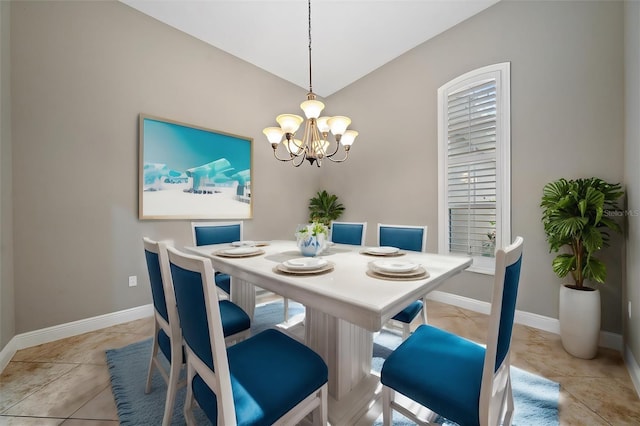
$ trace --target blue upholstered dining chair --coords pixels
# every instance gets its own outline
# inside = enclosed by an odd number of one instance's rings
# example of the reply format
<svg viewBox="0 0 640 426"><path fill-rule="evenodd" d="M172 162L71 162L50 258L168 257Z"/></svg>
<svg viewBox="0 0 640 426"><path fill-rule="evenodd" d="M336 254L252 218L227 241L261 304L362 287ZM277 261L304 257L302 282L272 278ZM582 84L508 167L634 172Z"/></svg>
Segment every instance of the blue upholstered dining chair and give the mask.
<svg viewBox="0 0 640 426"><path fill-rule="evenodd" d="M162 426L168 426L171 422L176 392L179 387L184 385L184 381L179 384L179 375L184 362L181 330L168 268L167 242L157 242L145 237L143 240L145 256L150 283L154 310L154 331L151 357L148 370L145 393L149 393L151 389L151 381L154 369L156 367L167 384L167 392ZM160 350L169 362L169 371L165 370L158 356Z"/></svg>
<svg viewBox="0 0 640 426"><path fill-rule="evenodd" d="M195 246L229 243L243 240L243 221L236 222L191 222L192 229L193 241ZM216 286L223 291L225 297L229 297L231 293L231 278L228 274L220 272L216 272L215 277ZM284 311L284 322L288 321L288 299L283 297Z"/></svg>
<svg viewBox="0 0 640 426"><path fill-rule="evenodd" d="M230 243L242 240L243 236L243 221L236 222L191 222L192 230L194 246L196 246ZM215 280L216 286L222 290L228 296L231 292L231 280L229 275L224 273L216 273Z"/></svg>
<svg viewBox="0 0 640 426"><path fill-rule="evenodd" d="M378 245L396 247L403 250L415 251L426 252L427 230L427 226L394 225L378 223ZM414 302L395 315L392 319L402 324L403 330L403 339L406 339L410 333L410 325L418 314L422 313L423 324L427 324L427 314L426 295L422 299Z"/></svg>
<svg viewBox="0 0 640 426"><path fill-rule="evenodd" d="M342 222L332 221L330 229L330 238L333 243L356 245L364 245L366 234L367 222Z"/></svg>
<svg viewBox="0 0 640 426"><path fill-rule="evenodd" d="M187 364L187 394L183 412L188 425L195 424L192 410L194 398L213 425L251 425L296 424L313 412L314 424L327 425L327 387L328 369L321 357L304 345L274 329L264 331L230 347L225 347L217 291L213 291L213 270L210 259L181 253L169 247L170 268L185 345Z"/></svg>
<svg viewBox="0 0 640 426"><path fill-rule="evenodd" d="M176 392L186 381L179 382L180 371L185 362L183 346L183 341L170 272L167 250L169 243L164 241L158 242L145 237L143 241L145 256L150 283L154 310L154 330L151 356L145 389L145 393L150 393L153 372L156 367L167 385L167 393L163 418L163 426L171 423ZM250 331L250 320L248 316L241 308L227 300L219 302L226 345L242 340L248 336ZM169 371L165 369L159 357L161 352L169 363Z"/></svg>
<svg viewBox="0 0 640 426"><path fill-rule="evenodd" d="M415 419L413 412L406 407L408 402L413 401L453 422L463 425L510 425L514 407L510 375L510 348L522 259L523 239L519 236L511 245L497 251L494 282L486 348L459 336L429 325L422 325L387 358L381 370L381 381L383 385L383 425L390 426L393 409L410 418Z"/></svg>

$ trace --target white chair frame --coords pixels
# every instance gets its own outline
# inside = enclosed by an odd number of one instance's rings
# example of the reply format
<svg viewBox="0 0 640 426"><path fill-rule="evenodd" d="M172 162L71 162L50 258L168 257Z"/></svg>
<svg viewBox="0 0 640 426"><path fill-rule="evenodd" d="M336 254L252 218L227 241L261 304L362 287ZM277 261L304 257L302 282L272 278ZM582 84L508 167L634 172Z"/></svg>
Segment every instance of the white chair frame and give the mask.
<svg viewBox="0 0 640 426"><path fill-rule="evenodd" d="M333 225L334 223L347 225L362 225L362 233L361 238L360 245L364 246L366 237L367 223L368 222L349 222L333 221L331 222L330 233L330 239L332 242L333 229Z"/></svg>
<svg viewBox="0 0 640 426"><path fill-rule="evenodd" d="M166 241L157 242L145 237L143 241L145 250L158 255L162 281L169 322L166 321L154 307L154 333L151 358L149 365L145 390L148 394L151 390L151 383L154 367L158 370L167 385L167 393L162 425L166 426L171 423L176 394L178 389L186 384L185 380L179 382L180 371L183 365L182 335L178 316L169 267L167 249L169 245ZM170 339L171 362L168 373L158 357L159 352L158 335L160 330L164 331Z"/></svg>
<svg viewBox="0 0 640 426"><path fill-rule="evenodd" d="M196 231L195 231L197 227L210 227L221 226L240 225L240 242L244 239L244 229L243 221L229 221L225 222L191 222L192 235L193 245L198 246L196 239ZM288 299L283 297L284 322L288 322L289 318L289 306ZM224 291L220 290L218 295L224 298L230 298L232 295L227 295ZM233 293L233 285L232 283L230 290ZM231 243L232 241L228 242Z"/></svg>
<svg viewBox="0 0 640 426"><path fill-rule="evenodd" d="M392 228L415 229L419 229L423 230L423 237L421 247L421 252L426 252L427 235L428 231L428 226L405 225L389 224L377 223L377 243L380 247L380 229L384 227L385 228Z"/></svg>
<svg viewBox="0 0 640 426"><path fill-rule="evenodd" d="M522 254L523 244L523 238L518 236L512 244L496 251L496 259L495 274L491 307L488 325L488 334L481 383L479 403L480 426L511 425L514 408L510 371L510 360L511 344L498 370L495 369L502 303L506 268L518 261ZM401 403L404 398L406 404L407 398L388 387L383 385L383 426L390 426L391 422L393 409L421 425L431 424L416 416L415 412ZM419 404L412 402L413 407Z"/></svg>
<svg viewBox="0 0 640 426"><path fill-rule="evenodd" d="M240 232L239 239L240 241L244 238L243 235L244 230L243 221L228 221L226 222L191 222L192 238L194 246L197 246L196 233L196 228L201 227L210 227L223 226L240 225ZM230 244L233 241L229 241Z"/></svg>
<svg viewBox="0 0 640 426"><path fill-rule="evenodd" d="M426 252L426 247L428 230L428 226L405 225L387 224L377 223L377 243L379 247L381 245L380 240L380 229L384 227L389 228L419 229L423 230L423 237L421 247L421 252ZM424 324L428 324L427 309L427 298L425 294L422 298L423 306L421 316L422 320ZM410 324L405 323L401 323L402 327L403 339L404 341L410 334Z"/></svg>
<svg viewBox="0 0 640 426"><path fill-rule="evenodd" d="M168 251L170 262L184 269L200 273L203 278L203 287L206 309L208 313L207 318L210 335L213 360L216 372L212 371L193 351L189 346L185 344L187 363L187 393L184 408L184 414L187 425L196 425L192 410L194 400L192 386L193 379L197 373L217 396L218 414L218 425L233 425L237 424L231 384L231 379L226 349L222 333L222 326L217 293L210 290L215 287L213 268L210 259L185 254L169 247ZM328 386L325 382L323 386L302 401L295 407L277 421L274 425L292 425L298 423L315 410L320 414L313 416L315 425L326 425L328 416L328 405L327 400Z"/></svg>
<svg viewBox="0 0 640 426"><path fill-rule="evenodd" d="M158 370L167 385L167 394L162 425L166 426L171 423L177 390L186 385L186 380L179 381L179 377L183 364L183 341L169 264L167 248L174 244L170 241L161 241L157 242L144 236L143 243L145 250L158 255L160 270L169 322L167 322L154 307L154 334L152 346L152 352L148 370L145 393L150 393L152 377L154 368ZM158 341L158 334L160 330L164 331L170 339L171 360L168 372L164 367L158 356L160 351ZM227 346L243 340L250 336L250 328L235 334L226 337L224 342Z"/></svg>

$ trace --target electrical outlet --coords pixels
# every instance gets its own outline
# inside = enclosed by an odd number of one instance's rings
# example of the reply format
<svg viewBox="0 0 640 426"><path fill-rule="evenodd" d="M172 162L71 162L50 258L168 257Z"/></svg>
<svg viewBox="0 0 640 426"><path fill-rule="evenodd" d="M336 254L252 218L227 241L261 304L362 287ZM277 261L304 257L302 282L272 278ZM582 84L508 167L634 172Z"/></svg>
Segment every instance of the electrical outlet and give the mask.
<svg viewBox="0 0 640 426"><path fill-rule="evenodd" d="M129 287L132 287L137 286L137 276L129 276L128 281Z"/></svg>
<svg viewBox="0 0 640 426"><path fill-rule="evenodd" d="M628 316L630 320L631 318L632 313L631 306L631 301L628 301Z"/></svg>

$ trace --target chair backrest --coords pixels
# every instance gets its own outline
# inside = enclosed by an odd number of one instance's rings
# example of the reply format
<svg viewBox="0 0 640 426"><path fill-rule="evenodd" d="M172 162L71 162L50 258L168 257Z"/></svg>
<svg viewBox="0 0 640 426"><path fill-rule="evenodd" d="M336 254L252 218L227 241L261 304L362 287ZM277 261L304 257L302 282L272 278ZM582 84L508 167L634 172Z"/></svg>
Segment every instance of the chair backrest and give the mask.
<svg viewBox="0 0 640 426"><path fill-rule="evenodd" d="M419 251L422 252L426 251L427 231L427 226L396 225L384 224L378 223L378 231L377 233L379 246L389 246L396 247L403 250Z"/></svg>
<svg viewBox="0 0 640 426"><path fill-rule="evenodd" d="M214 272L210 259L182 253L172 248L168 248L169 261L182 332L187 352L187 361L208 386L216 392L219 419L218 424L236 424L235 412L228 361L218 298L214 278Z"/></svg>
<svg viewBox="0 0 640 426"><path fill-rule="evenodd" d="M193 241L195 246L209 245L214 244L230 243L236 241L241 241L243 237L243 223L241 220L236 222L191 222Z"/></svg>
<svg viewBox="0 0 640 426"><path fill-rule="evenodd" d="M169 268L167 249L169 243L165 241L158 242L144 236L143 241L145 256L151 287L153 303L156 316L160 316L164 323L160 322L161 326L172 339L175 335L180 340L180 325L176 305L171 276Z"/></svg>
<svg viewBox="0 0 640 426"><path fill-rule="evenodd" d="M480 417L489 419L489 424L495 424L501 418L502 402L509 385L507 381L510 365L510 348L522 259L523 243L523 237L517 237L511 245L496 251L496 264L491 309L489 320L487 343L483 371L480 398Z"/></svg>
<svg viewBox="0 0 640 426"><path fill-rule="evenodd" d="M364 245L366 233L367 222L341 222L331 221L330 238L332 242L340 244L360 245Z"/></svg>

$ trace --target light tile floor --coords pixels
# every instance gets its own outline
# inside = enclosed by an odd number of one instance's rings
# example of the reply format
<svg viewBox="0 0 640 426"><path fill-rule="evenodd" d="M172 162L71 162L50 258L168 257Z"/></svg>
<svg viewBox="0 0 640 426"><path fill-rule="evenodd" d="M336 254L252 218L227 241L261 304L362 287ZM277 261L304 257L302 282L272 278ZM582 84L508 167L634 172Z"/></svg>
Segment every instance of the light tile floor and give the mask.
<svg viewBox="0 0 640 426"><path fill-rule="evenodd" d="M0 425L56 425L85 426L118 425L118 418L111 390L104 353L105 349L120 347L150 337L152 333L152 320L150 318L127 323L18 351L0 376ZM619 353L602 347L594 360L583 360L572 357L563 350L558 335L516 324L513 336L512 365L561 383L559 410L561 425L640 425L640 401ZM483 342L488 316L445 304L429 302L429 319L432 324L481 342Z"/></svg>

